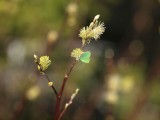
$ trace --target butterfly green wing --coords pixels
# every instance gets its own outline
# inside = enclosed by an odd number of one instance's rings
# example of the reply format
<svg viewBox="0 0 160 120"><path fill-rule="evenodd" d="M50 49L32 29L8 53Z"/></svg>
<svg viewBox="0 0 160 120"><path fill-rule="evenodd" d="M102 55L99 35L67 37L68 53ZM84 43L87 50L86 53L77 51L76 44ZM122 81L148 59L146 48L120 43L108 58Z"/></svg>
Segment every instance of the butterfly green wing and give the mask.
<svg viewBox="0 0 160 120"><path fill-rule="evenodd" d="M80 57L80 61L85 63L89 63L90 61L91 52L89 51L82 53L82 55Z"/></svg>

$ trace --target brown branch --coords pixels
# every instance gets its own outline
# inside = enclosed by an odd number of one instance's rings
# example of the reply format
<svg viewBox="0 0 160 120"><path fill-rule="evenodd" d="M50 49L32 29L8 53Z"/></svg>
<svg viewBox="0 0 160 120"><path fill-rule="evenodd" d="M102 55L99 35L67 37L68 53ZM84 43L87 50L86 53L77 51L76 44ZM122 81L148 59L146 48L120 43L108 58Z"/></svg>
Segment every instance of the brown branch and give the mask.
<svg viewBox="0 0 160 120"><path fill-rule="evenodd" d="M60 98L59 96L56 100L55 115L54 120L58 120L59 115L60 103Z"/></svg>
<svg viewBox="0 0 160 120"><path fill-rule="evenodd" d="M70 74L72 71L74 67L77 62L77 60L75 60L71 66L67 74L65 74L63 81L63 83L60 90L59 95L61 100L62 95L64 90L65 84L67 80L70 75Z"/></svg>
<svg viewBox="0 0 160 120"><path fill-rule="evenodd" d="M35 62L40 68L40 70L39 71L45 76L49 83L50 81L51 83L51 81L48 76L46 72L44 71L43 70L41 65L40 64L38 58ZM54 86L54 85L49 86L52 88L56 96L57 99L59 96L57 91Z"/></svg>
<svg viewBox="0 0 160 120"><path fill-rule="evenodd" d="M60 106L61 99L63 94L64 88L66 84L66 82L70 75L74 67L77 62L77 60L74 60L74 61L71 66L68 72L66 72L68 73L64 75L64 77L62 85L60 90L58 96L56 103L55 114L55 118L54 116L55 120L58 120L59 116ZM60 120L60 119L59 118L59 120Z"/></svg>
<svg viewBox="0 0 160 120"><path fill-rule="evenodd" d="M57 98L59 97L58 93L54 86L53 85L49 86L52 88ZM44 75L48 81L48 82L52 82L51 81L48 76L46 72L44 72Z"/></svg>

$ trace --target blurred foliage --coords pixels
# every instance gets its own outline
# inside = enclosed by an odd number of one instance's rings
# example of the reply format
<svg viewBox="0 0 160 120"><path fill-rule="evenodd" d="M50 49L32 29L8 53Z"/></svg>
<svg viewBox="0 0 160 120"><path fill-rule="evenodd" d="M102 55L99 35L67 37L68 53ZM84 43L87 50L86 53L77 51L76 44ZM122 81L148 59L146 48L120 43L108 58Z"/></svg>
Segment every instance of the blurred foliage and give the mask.
<svg viewBox="0 0 160 120"><path fill-rule="evenodd" d="M7 35L20 36L26 35L27 36L39 36L45 32L46 32L46 29L52 29L54 28L57 29L64 17L65 6L67 5L68 1L62 0L61 1L57 0L45 0L47 1L41 0L33 0L35 1L29 0L11 0L7 1L5 0L1 0L0 5L1 20L0 22L2 27L1 28L1 36Z"/></svg>

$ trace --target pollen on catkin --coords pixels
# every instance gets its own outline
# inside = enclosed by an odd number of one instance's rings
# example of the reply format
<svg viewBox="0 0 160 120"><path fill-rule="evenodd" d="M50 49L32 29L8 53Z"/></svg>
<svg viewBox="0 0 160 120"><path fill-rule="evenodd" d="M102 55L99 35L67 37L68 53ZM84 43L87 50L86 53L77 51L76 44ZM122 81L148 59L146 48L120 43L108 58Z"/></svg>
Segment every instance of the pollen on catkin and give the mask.
<svg viewBox="0 0 160 120"><path fill-rule="evenodd" d="M96 40L101 37L99 36L104 33L105 29L104 23L103 22L99 22L98 20L100 16L101 15L96 15L92 22L91 22L89 26L85 27L83 27L80 31L79 35L82 39L82 46L83 46L87 43L89 43L92 38Z"/></svg>
<svg viewBox="0 0 160 120"><path fill-rule="evenodd" d="M77 49L73 49L73 51L71 53L71 57L73 57L77 60L79 60L79 59L83 52L80 48L75 48Z"/></svg>
<svg viewBox="0 0 160 120"><path fill-rule="evenodd" d="M41 56L39 60L39 65L38 65L38 68L39 70L42 69L42 71L45 71L50 65L51 64L51 60L49 59L49 56ZM41 65L39 66L39 65ZM42 66L40 67L40 66Z"/></svg>

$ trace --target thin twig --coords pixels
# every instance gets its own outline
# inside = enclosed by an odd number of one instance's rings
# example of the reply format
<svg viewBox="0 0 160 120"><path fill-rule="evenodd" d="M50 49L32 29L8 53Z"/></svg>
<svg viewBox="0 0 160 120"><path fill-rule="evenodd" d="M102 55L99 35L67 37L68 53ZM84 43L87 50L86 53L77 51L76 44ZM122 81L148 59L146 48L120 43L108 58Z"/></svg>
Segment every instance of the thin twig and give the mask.
<svg viewBox="0 0 160 120"><path fill-rule="evenodd" d="M41 65L40 65L39 61L36 61L36 63L40 68L40 72L42 72L42 73L46 78L48 81L48 82L52 82L51 81L46 72L44 71L43 70ZM51 85L51 87L53 90L56 96L57 99L59 96L57 91L55 87L53 86L55 85Z"/></svg>
<svg viewBox="0 0 160 120"><path fill-rule="evenodd" d="M54 86L53 85L49 86L52 88L57 98L58 97L59 97L58 93ZM51 81L48 76L46 72L44 72L44 75L48 81L48 82L52 82Z"/></svg>
<svg viewBox="0 0 160 120"><path fill-rule="evenodd" d="M67 103L66 103L64 108L60 114L59 118L57 119L60 120L61 120L62 117L66 111L68 107L72 104L73 100L78 93L79 91L79 89L76 89L75 94L74 92L70 98L69 102Z"/></svg>

